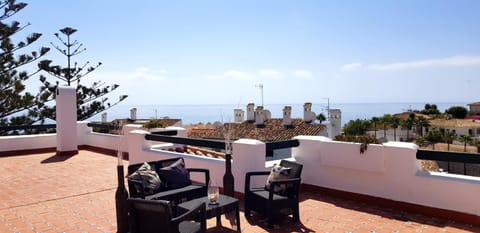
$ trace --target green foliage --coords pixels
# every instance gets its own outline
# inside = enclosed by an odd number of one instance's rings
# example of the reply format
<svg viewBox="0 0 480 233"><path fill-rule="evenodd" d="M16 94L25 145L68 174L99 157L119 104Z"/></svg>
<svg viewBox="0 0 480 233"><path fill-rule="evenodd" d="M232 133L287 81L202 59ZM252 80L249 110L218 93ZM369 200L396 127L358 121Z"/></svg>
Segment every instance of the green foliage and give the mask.
<svg viewBox="0 0 480 233"><path fill-rule="evenodd" d="M324 120L325 122L326 118L324 114L322 113L321 113L317 115L316 118L319 122L321 124Z"/></svg>
<svg viewBox="0 0 480 233"><path fill-rule="evenodd" d="M429 131L427 135L426 137L425 135L425 139L431 143L432 143L433 147L434 150L435 148L435 144L443 141L443 134L439 131L440 130L434 129L430 131Z"/></svg>
<svg viewBox="0 0 480 233"><path fill-rule="evenodd" d="M424 117L421 116L414 118L413 122L417 129L418 134L421 136L423 136L423 129L430 126L430 124L428 120Z"/></svg>
<svg viewBox="0 0 480 233"><path fill-rule="evenodd" d="M41 91L35 94L27 92L24 83L38 72L34 71L30 73L21 70L26 65L37 61L49 51L49 48L42 47L37 51L24 51L41 37L41 33L33 33L22 40L16 41L22 35L16 34L24 29L31 24L23 25L14 20L8 21L13 16L28 5L22 2L18 3L14 0L2 0L0 4L0 35L1 39L0 48L1 67L0 72L0 126L29 125L42 120L37 114L41 110L44 105L44 97L49 95Z"/></svg>
<svg viewBox="0 0 480 233"><path fill-rule="evenodd" d="M424 109L420 111L420 113L428 115L433 115L440 114L440 110L439 112L438 108L436 104L431 104L427 103L427 105L426 103Z"/></svg>
<svg viewBox="0 0 480 233"><path fill-rule="evenodd" d="M451 114L453 118L462 119L464 119L466 116L468 112L468 111L465 107L461 106L453 106L446 110L446 113Z"/></svg>
<svg viewBox="0 0 480 233"><path fill-rule="evenodd" d="M165 126L162 121L161 119L152 119L146 122L142 125L145 128L149 128L147 129L154 128L164 128Z"/></svg>
<svg viewBox="0 0 480 233"><path fill-rule="evenodd" d="M458 139L459 139L459 141L464 143L464 152L466 152L466 150L467 144L472 142L473 140L470 134L469 136L468 134L466 135L460 135Z"/></svg>
<svg viewBox="0 0 480 233"><path fill-rule="evenodd" d="M367 131L370 127L370 121L366 120L363 120L357 119L355 120L350 120L343 128L344 134L349 135L365 135Z"/></svg>
<svg viewBox="0 0 480 233"><path fill-rule="evenodd" d="M450 148L450 144L454 142L453 141L457 138L457 136L454 132L450 131L446 131L442 136L444 142L447 143L447 149L449 152Z"/></svg>
<svg viewBox="0 0 480 233"><path fill-rule="evenodd" d="M337 135L334 139L334 140L339 141L352 142L361 143L360 148L360 153L364 153L367 149L368 148L368 144L381 144L379 140L376 137L368 135Z"/></svg>
<svg viewBox="0 0 480 233"><path fill-rule="evenodd" d="M345 135L341 134L343 135L338 135L333 139L337 141L354 142L358 143L377 144L381 144L381 142L376 138L370 135Z"/></svg>
<svg viewBox="0 0 480 233"><path fill-rule="evenodd" d="M109 102L106 96L111 92L116 90L119 86L118 84L108 85L101 81L94 82L89 86L82 85L80 82L84 77L98 68L102 63L100 62L93 66L89 66L90 62L87 62L83 65L77 65L77 61L72 65L71 57L75 56L85 51L85 48L74 39L73 43L70 37L78 30L68 27L64 27L66 28L60 29L60 33L63 34L63 38L58 32L54 34L64 47L64 49L54 45L55 49L67 58L67 67L62 67L58 65L52 65L52 61L46 60L39 63L38 67L52 76L62 81L66 82L68 86L75 85L77 92L77 120L85 120L110 108L124 100L129 96L122 94L116 102ZM46 78L42 78L41 80L43 84L42 90L48 91L53 96L58 85L60 85L59 82L52 84ZM43 111L42 114L49 118L56 119L54 106Z"/></svg>
<svg viewBox="0 0 480 233"><path fill-rule="evenodd" d="M415 141L417 145L422 146L424 145L422 144L424 144L426 140L425 137L417 137Z"/></svg>

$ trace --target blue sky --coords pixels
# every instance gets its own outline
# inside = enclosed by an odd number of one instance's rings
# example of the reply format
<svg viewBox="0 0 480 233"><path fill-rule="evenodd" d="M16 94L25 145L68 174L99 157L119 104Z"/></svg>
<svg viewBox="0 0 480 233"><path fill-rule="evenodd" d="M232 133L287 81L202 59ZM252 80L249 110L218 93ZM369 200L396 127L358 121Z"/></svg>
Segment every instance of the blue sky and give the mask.
<svg viewBox="0 0 480 233"><path fill-rule="evenodd" d="M37 0L28 2L29 6L15 17L19 22L32 24L25 31L44 33L37 46L58 42L52 34L67 25L79 29L74 37L85 45L87 51L77 57L78 61L102 62L103 66L85 78L91 81L102 80L108 83L117 83L122 86L110 98L124 93L130 96L124 104L241 104L261 102L260 91L255 85L262 83L264 87L264 100L266 104L285 103L324 102L327 96L331 102L479 102L480 71L480 1L471 0L445 1L440 0L384 1L162 1L155 0L139 1L91 1ZM58 63L67 63L53 49L47 57Z"/></svg>

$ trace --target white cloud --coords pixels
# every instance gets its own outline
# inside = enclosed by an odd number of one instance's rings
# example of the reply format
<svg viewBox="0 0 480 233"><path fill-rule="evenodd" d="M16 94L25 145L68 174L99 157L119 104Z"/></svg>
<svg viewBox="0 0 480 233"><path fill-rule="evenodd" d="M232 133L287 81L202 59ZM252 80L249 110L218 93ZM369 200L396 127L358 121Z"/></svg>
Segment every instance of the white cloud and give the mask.
<svg viewBox="0 0 480 233"><path fill-rule="evenodd" d="M205 78L213 80L227 80L231 79L238 80L245 80L250 78L250 76L248 73L237 70L228 70L220 74L208 75L204 75Z"/></svg>
<svg viewBox="0 0 480 233"><path fill-rule="evenodd" d="M298 69L300 70L295 70L292 72L293 76L299 78L307 80L314 80L313 74L309 71L308 70Z"/></svg>
<svg viewBox="0 0 480 233"><path fill-rule="evenodd" d="M235 79L240 80L248 79L248 74L244 72L236 70L228 70L224 72L223 76L227 78L231 78Z"/></svg>
<svg viewBox="0 0 480 233"><path fill-rule="evenodd" d="M350 64L346 64L342 66L342 70L345 71L352 71L357 70L362 68L364 66L360 63L348 63Z"/></svg>
<svg viewBox="0 0 480 233"><path fill-rule="evenodd" d="M259 76L267 79L271 79L276 80L281 79L282 75L283 74L279 71L272 69L261 69L263 70L259 70L257 73Z"/></svg>
<svg viewBox="0 0 480 233"><path fill-rule="evenodd" d="M148 68L144 67L140 67L130 72L128 72L124 75L129 79L132 79L140 81L156 81L165 80L166 78L165 76L167 72L164 70L156 71L152 71Z"/></svg>
<svg viewBox="0 0 480 233"><path fill-rule="evenodd" d="M452 57L433 59L420 60L403 62L392 63L382 64L369 64L353 63L342 65L342 71L368 70L381 71L396 71L417 69L439 67L453 67L476 66L480 66L480 56L452 56Z"/></svg>

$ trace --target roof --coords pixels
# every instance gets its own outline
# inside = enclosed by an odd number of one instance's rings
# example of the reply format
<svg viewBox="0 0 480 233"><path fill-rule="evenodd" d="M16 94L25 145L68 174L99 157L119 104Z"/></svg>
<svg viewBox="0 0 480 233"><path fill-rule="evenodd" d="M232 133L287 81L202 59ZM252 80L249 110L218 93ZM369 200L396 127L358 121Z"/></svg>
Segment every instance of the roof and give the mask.
<svg viewBox="0 0 480 233"><path fill-rule="evenodd" d="M254 122L245 121L241 123L226 123L230 125L232 134L231 139L237 139L244 138L255 139L266 142L289 140L298 135L314 135L312 136L320 135L321 131L325 129L325 125L319 124L310 124L306 123L301 119L292 119L291 122L292 123L291 127L285 127L283 124L283 119L267 119L262 127L257 127L256 123ZM224 127L220 127L208 132L189 132L189 137L198 138L220 139L224 139Z"/></svg>
<svg viewBox="0 0 480 233"><path fill-rule="evenodd" d="M424 114L412 112L406 112L402 113L394 114L394 116L400 119L405 119L409 117L412 113L414 114L416 118L421 117L423 117L428 120L431 119L431 116Z"/></svg>
<svg viewBox="0 0 480 233"><path fill-rule="evenodd" d="M433 119L435 120L430 120L430 125L433 127L445 127L456 128L454 127L461 128L480 128L480 121L476 120L468 119L448 119L450 120L444 119Z"/></svg>
<svg viewBox="0 0 480 233"><path fill-rule="evenodd" d="M470 106L480 106L480 102L476 102L468 104Z"/></svg>

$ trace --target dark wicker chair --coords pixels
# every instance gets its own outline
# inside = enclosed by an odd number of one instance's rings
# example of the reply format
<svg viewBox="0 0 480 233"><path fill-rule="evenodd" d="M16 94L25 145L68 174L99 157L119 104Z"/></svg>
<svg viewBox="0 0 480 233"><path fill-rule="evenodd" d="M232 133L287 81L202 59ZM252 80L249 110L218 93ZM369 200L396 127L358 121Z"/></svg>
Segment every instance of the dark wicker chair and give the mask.
<svg viewBox="0 0 480 233"><path fill-rule="evenodd" d="M286 214L293 214L293 221L298 222L299 220L299 192L301 181L301 174L303 165L286 160L282 160L280 166L292 168L291 169L288 179L279 181L272 182L271 185L278 185L283 184L287 185L287 189L283 195L280 195L273 192L272 189L268 190L264 187L258 188L254 188L250 187L250 181L252 176L267 176L271 173L269 171L247 172L245 180L245 190L244 209L245 217L248 218L251 216L251 210L260 213L268 218L268 227L272 229L274 220Z"/></svg>
<svg viewBox="0 0 480 233"><path fill-rule="evenodd" d="M202 197L207 195L207 190L210 179L209 170L204 168L187 168L189 174L194 173L204 174L203 175L204 180L199 183L193 183L190 185L181 188L171 189L166 189L162 188L155 193L150 195L143 194L143 187L139 193L135 187L136 184L142 187L143 183L141 182L137 182L131 179L128 179L129 194L132 197L153 200L167 200L175 202L176 204L181 203L183 199L191 200L197 198ZM152 161L148 162L152 168L159 174L160 174L159 170L172 164L178 160L184 158L178 157L179 158L162 159L164 160ZM137 164L132 164L128 166L128 174L130 175L140 167L143 163Z"/></svg>
<svg viewBox="0 0 480 233"><path fill-rule="evenodd" d="M202 203L195 208L186 212L182 213L178 216L174 216L172 208L174 208L169 201L161 200L149 200L133 198L128 198L130 233L179 233L177 232L185 233L206 232L206 219L205 215L206 207L204 203Z"/></svg>

